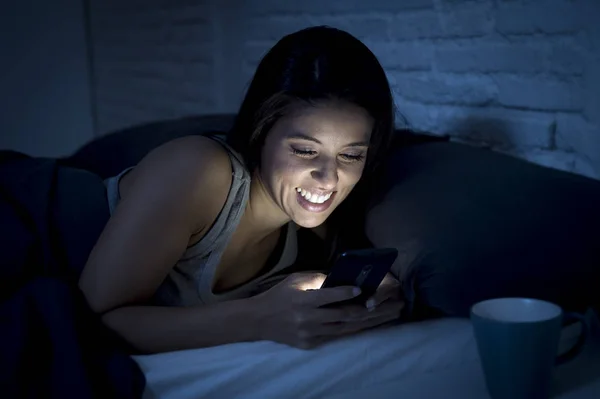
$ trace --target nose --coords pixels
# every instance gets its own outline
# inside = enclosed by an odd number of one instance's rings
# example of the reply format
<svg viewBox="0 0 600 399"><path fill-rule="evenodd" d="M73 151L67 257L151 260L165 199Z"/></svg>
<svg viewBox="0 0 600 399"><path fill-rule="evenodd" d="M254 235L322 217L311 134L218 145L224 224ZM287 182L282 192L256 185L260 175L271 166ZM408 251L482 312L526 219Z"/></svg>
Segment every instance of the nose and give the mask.
<svg viewBox="0 0 600 399"><path fill-rule="evenodd" d="M312 177L317 183L319 189L326 190L333 190L337 185L339 179L338 174L337 162L334 160L324 160L318 164L318 165L311 173Z"/></svg>

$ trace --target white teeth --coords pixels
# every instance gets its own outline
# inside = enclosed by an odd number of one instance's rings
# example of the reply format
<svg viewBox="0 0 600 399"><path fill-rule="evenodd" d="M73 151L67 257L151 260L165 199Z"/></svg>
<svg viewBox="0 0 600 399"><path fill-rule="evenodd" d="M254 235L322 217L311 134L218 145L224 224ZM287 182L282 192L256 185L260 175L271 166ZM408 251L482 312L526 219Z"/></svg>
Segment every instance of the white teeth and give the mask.
<svg viewBox="0 0 600 399"><path fill-rule="evenodd" d="M331 197L332 193L328 193L328 194L320 196L316 194L312 194L304 189L298 188L295 190L302 195L305 199L313 203L318 203L320 204L325 202Z"/></svg>

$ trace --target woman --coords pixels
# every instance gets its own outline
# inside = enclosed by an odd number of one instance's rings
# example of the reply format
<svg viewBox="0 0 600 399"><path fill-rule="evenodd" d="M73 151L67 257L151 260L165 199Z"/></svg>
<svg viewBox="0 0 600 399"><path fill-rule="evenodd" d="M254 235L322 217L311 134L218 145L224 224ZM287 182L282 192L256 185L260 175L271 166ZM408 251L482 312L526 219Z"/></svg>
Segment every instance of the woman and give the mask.
<svg viewBox="0 0 600 399"><path fill-rule="evenodd" d="M81 275L80 286L92 309L103 316L103 321L140 352L149 353L210 346L242 341L271 340L306 349L338 337L396 320L402 307L397 283L388 276L368 306L322 306L350 299L358 294L356 287L340 287L312 291L325 277L317 273L293 273L272 288L252 296L260 283L291 266L296 258L296 228L313 229L330 244L332 258L344 248L352 247L352 239L359 236L362 225L358 210L377 162L383 157L393 129L393 102L386 76L373 54L359 41L343 31L326 27L314 27L283 37L261 61L225 143L214 136L192 136L174 140L152 151L137 165L106 182L112 214Z"/></svg>

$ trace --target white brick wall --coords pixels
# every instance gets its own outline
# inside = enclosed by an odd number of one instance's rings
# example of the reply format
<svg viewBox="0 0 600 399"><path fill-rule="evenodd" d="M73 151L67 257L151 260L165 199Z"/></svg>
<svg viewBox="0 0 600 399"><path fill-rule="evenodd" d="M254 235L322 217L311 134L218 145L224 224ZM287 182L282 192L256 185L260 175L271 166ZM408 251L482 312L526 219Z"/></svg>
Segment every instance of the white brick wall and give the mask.
<svg viewBox="0 0 600 399"><path fill-rule="evenodd" d="M213 13L213 7L210 2L149 0L92 0L91 5L91 17L96 100L98 129L100 134L122 127L137 123L201 112L212 112L216 107L217 76L215 66L215 48L216 44Z"/></svg>
<svg viewBox="0 0 600 399"><path fill-rule="evenodd" d="M262 55L283 35L311 25L326 24L347 30L365 42L379 58L390 79L399 111L406 116L413 127L439 134L451 134L456 140L485 146L541 164L600 178L600 7L598 0L280 0L125 0L91 0L98 122L101 134L126 125L169 117L216 112L234 112Z"/></svg>

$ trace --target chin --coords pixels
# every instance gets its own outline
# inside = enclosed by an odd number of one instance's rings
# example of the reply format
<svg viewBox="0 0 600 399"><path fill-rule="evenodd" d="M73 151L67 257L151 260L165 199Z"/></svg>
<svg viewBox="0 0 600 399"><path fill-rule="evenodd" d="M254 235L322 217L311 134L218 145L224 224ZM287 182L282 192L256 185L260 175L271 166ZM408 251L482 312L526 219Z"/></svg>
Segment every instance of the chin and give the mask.
<svg viewBox="0 0 600 399"><path fill-rule="evenodd" d="M315 228L321 225L325 222L327 218L310 219L306 218L293 218L294 223L299 226L303 228Z"/></svg>
<svg viewBox="0 0 600 399"><path fill-rule="evenodd" d="M334 211L336 207L331 207L334 208L321 213L314 213L301 209L293 214L291 219L292 219L294 223L301 227L306 228L315 228L324 224L329 218Z"/></svg>

